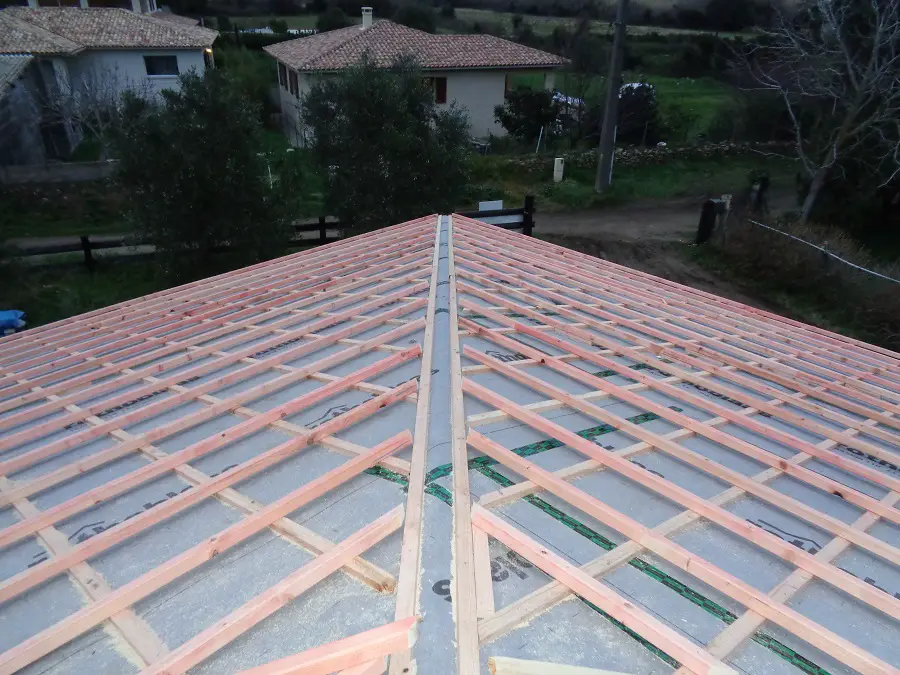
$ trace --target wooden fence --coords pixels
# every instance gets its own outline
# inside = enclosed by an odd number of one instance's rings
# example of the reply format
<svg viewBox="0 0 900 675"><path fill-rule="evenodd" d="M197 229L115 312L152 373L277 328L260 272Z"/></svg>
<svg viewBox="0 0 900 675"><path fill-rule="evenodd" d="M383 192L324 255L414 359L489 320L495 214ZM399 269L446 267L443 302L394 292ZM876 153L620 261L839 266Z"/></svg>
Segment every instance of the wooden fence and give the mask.
<svg viewBox="0 0 900 675"><path fill-rule="evenodd" d="M85 265L90 269L94 268L96 261L93 252L99 250L128 248L152 245L149 241L137 239L126 235L118 236L105 236L92 239L88 234L68 241L43 244L39 243L30 244L25 248L11 248L9 252L17 258L79 252L83 253ZM506 209L479 211L461 212L460 215L481 220L505 229L520 230L525 234L531 236L534 228L534 196L527 196L522 207ZM317 219L298 222L293 227L295 235L287 244L288 248L324 244L342 239L345 226L333 217L321 216ZM227 252L233 248L228 246L214 248L214 252ZM319 236L304 236L312 233Z"/></svg>

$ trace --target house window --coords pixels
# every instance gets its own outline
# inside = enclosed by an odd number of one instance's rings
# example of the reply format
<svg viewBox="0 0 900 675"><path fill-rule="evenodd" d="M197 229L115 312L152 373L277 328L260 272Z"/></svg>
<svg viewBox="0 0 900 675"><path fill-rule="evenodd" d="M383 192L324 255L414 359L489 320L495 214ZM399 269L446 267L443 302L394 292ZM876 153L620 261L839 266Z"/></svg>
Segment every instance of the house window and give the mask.
<svg viewBox="0 0 900 675"><path fill-rule="evenodd" d="M287 76L287 72L286 68L282 63L278 63L278 72L279 82L282 88L287 89L288 87Z"/></svg>
<svg viewBox="0 0 900 675"><path fill-rule="evenodd" d="M435 103L444 104L447 102L447 77L437 77L433 79L434 83Z"/></svg>
<svg viewBox="0 0 900 675"><path fill-rule="evenodd" d="M289 76L289 86L290 92L295 98L299 98L299 88L297 75L294 71L290 71Z"/></svg>
<svg viewBox="0 0 900 675"><path fill-rule="evenodd" d="M179 73L177 57L173 55L167 55L163 56L157 55L152 56L144 56L145 67L148 76L177 76Z"/></svg>

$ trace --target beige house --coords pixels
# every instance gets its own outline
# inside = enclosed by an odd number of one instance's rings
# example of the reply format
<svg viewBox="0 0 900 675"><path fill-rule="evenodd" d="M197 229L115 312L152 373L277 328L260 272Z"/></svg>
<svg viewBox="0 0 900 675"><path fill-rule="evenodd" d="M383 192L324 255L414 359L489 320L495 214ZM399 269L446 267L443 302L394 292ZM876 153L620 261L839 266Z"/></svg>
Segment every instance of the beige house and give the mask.
<svg viewBox="0 0 900 675"><path fill-rule="evenodd" d="M70 118L78 116L78 108L97 108L117 102L125 90L150 95L179 86L178 75L191 71L201 73L212 64L212 45L219 33L191 24L193 20L157 12L151 15L118 8L44 7L11 7L0 11L0 85L0 129L0 164L32 164L58 158L65 159L82 138L82 130Z"/></svg>
<svg viewBox="0 0 900 675"><path fill-rule="evenodd" d="M373 22L371 8L363 8L362 24L268 46L264 49L277 60L282 117L285 131L294 144L303 144L304 132L299 121L298 103L316 78L337 72L356 63L367 53L379 65L387 67L400 55L411 54L418 58L432 83L436 103L440 105L458 104L467 110L470 121L470 132L473 137L505 134L503 128L494 121L494 107L502 104L509 86L509 74L530 71L543 74L545 86L552 89L554 72L566 63L565 58L489 35L439 35L427 33L384 20Z"/></svg>

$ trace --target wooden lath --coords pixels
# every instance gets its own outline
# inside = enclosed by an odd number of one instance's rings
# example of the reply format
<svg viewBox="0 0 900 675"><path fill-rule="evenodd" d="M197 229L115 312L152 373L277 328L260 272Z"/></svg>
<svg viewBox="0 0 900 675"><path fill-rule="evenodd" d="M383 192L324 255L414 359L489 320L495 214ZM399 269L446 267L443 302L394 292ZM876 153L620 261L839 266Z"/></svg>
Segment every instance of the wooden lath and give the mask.
<svg viewBox="0 0 900 675"><path fill-rule="evenodd" d="M470 445L523 477L517 484L483 495L473 510L474 523L523 556L528 549L527 537L485 510L545 490L629 538L578 570L584 583L596 580L648 551L718 589L748 609L709 643L703 653L715 662L728 658L768 620L851 668L864 673L899 673L899 669L786 605L812 579L820 579L896 620L900 617L900 605L894 597L829 564L852 546L899 565L900 550L866 531L881 519L900 524L895 506L900 500L899 479L835 450L840 446L892 465L900 461L900 361L896 354L531 239L505 233L473 221L457 219L455 246L462 336L489 342L520 359L506 362L466 345L463 391L493 408L468 417ZM797 568L767 594L672 542L670 536L705 518ZM572 570L540 563L548 551L531 541L531 562L555 578L553 582L496 611L487 582L478 584L479 636L483 646L575 594L585 597L586 586L572 587ZM650 529L571 484L572 479L610 469L688 509ZM747 494L833 535L834 539L813 556L732 515L721 507ZM587 461L550 472L474 430L502 420L515 420L585 455ZM704 499L626 459L650 451L662 452L730 485L715 497ZM850 525L766 485L783 474L838 497L864 510ZM562 408L577 410L635 439L631 445L609 452L541 415ZM680 443L694 435L768 467L753 477L738 473ZM523 405L513 402L470 376L489 372L541 394L546 399ZM805 466L813 458L889 491L876 498ZM615 400L665 420L677 429L657 434L606 409ZM701 671L710 664L682 661L667 638L651 628L636 632L683 663L678 675ZM734 432L743 428L794 453L789 460ZM570 394L541 374L550 372L589 387L588 393ZM625 385L582 369L584 362L632 381ZM489 577L487 555L476 555L476 579ZM710 415L699 420L672 407L682 404ZM553 672L554 664L539 664L538 672ZM486 546L476 533L476 550Z"/></svg>
<svg viewBox="0 0 900 675"><path fill-rule="evenodd" d="M0 429L0 505L14 506L21 520L0 531L0 548L35 535L47 551L47 559L0 582L1 604L64 572L84 593L87 606L0 655L0 673L13 673L101 624L130 649L129 658L150 673L185 672L339 569L380 592L393 593L399 581L360 555L404 525L405 508L398 507L336 544L287 516L376 465L424 483L424 438L414 439L408 428L370 449L334 435L393 405L410 402L427 412L428 392L420 399L418 378L427 386L433 338L436 217L432 217L126 303L0 341ZM131 606L267 527L316 557L171 653ZM109 588L87 561L212 497L243 513L238 522L116 589ZM71 543L54 525L168 474L178 475L189 487L79 543ZM313 445L350 457L346 462L267 505L235 489L235 485L293 456ZM385 670L387 653L408 651L416 609L414 601L404 620L373 632L393 648L362 649L363 660L348 659L343 640L319 649L350 675L371 675ZM41 511L28 499L134 453L150 463ZM270 427L291 437L211 477L190 463ZM309 428L285 419L356 389L370 397ZM242 421L168 454L154 445L223 415L237 415ZM316 383L314 388L262 412L247 406L305 381ZM399 367L422 361L421 377L388 387L372 381ZM68 453L102 439L111 439L114 445L68 462ZM400 567L404 587L417 593L418 559ZM411 445L418 449L411 462L392 456ZM233 394L218 391L267 375ZM4 476L27 470L29 477L16 481ZM55 463L50 470L35 474L48 459ZM185 404L194 404L190 412L177 416ZM144 432L127 430L143 422ZM340 366L344 375L327 372Z"/></svg>

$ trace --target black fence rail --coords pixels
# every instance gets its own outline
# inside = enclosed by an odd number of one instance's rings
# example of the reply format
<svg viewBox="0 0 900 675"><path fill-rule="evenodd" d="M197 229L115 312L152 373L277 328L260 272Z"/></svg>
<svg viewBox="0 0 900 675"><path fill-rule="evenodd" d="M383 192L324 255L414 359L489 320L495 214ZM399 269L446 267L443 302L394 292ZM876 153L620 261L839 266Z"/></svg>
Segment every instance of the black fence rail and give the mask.
<svg viewBox="0 0 900 675"><path fill-rule="evenodd" d="M23 248L13 246L8 249L8 253L17 258L80 252L84 255L84 263L89 269L93 269L96 263L93 251L116 249L133 249L143 246L152 246L152 242L127 235L101 235L92 237L85 235L70 240L44 243L37 242L29 244ZM298 222L293 225L294 235L286 244L287 247L315 246L341 240L347 227L335 218L328 216ZM463 212L458 215L478 219L505 229L520 230L525 234L531 236L534 228L534 196L527 196L523 206L518 208ZM227 246L215 247L214 252L226 252L234 248ZM145 255L152 255L152 251L148 251ZM313 233L318 236L306 236ZM126 255L135 256L134 252Z"/></svg>

